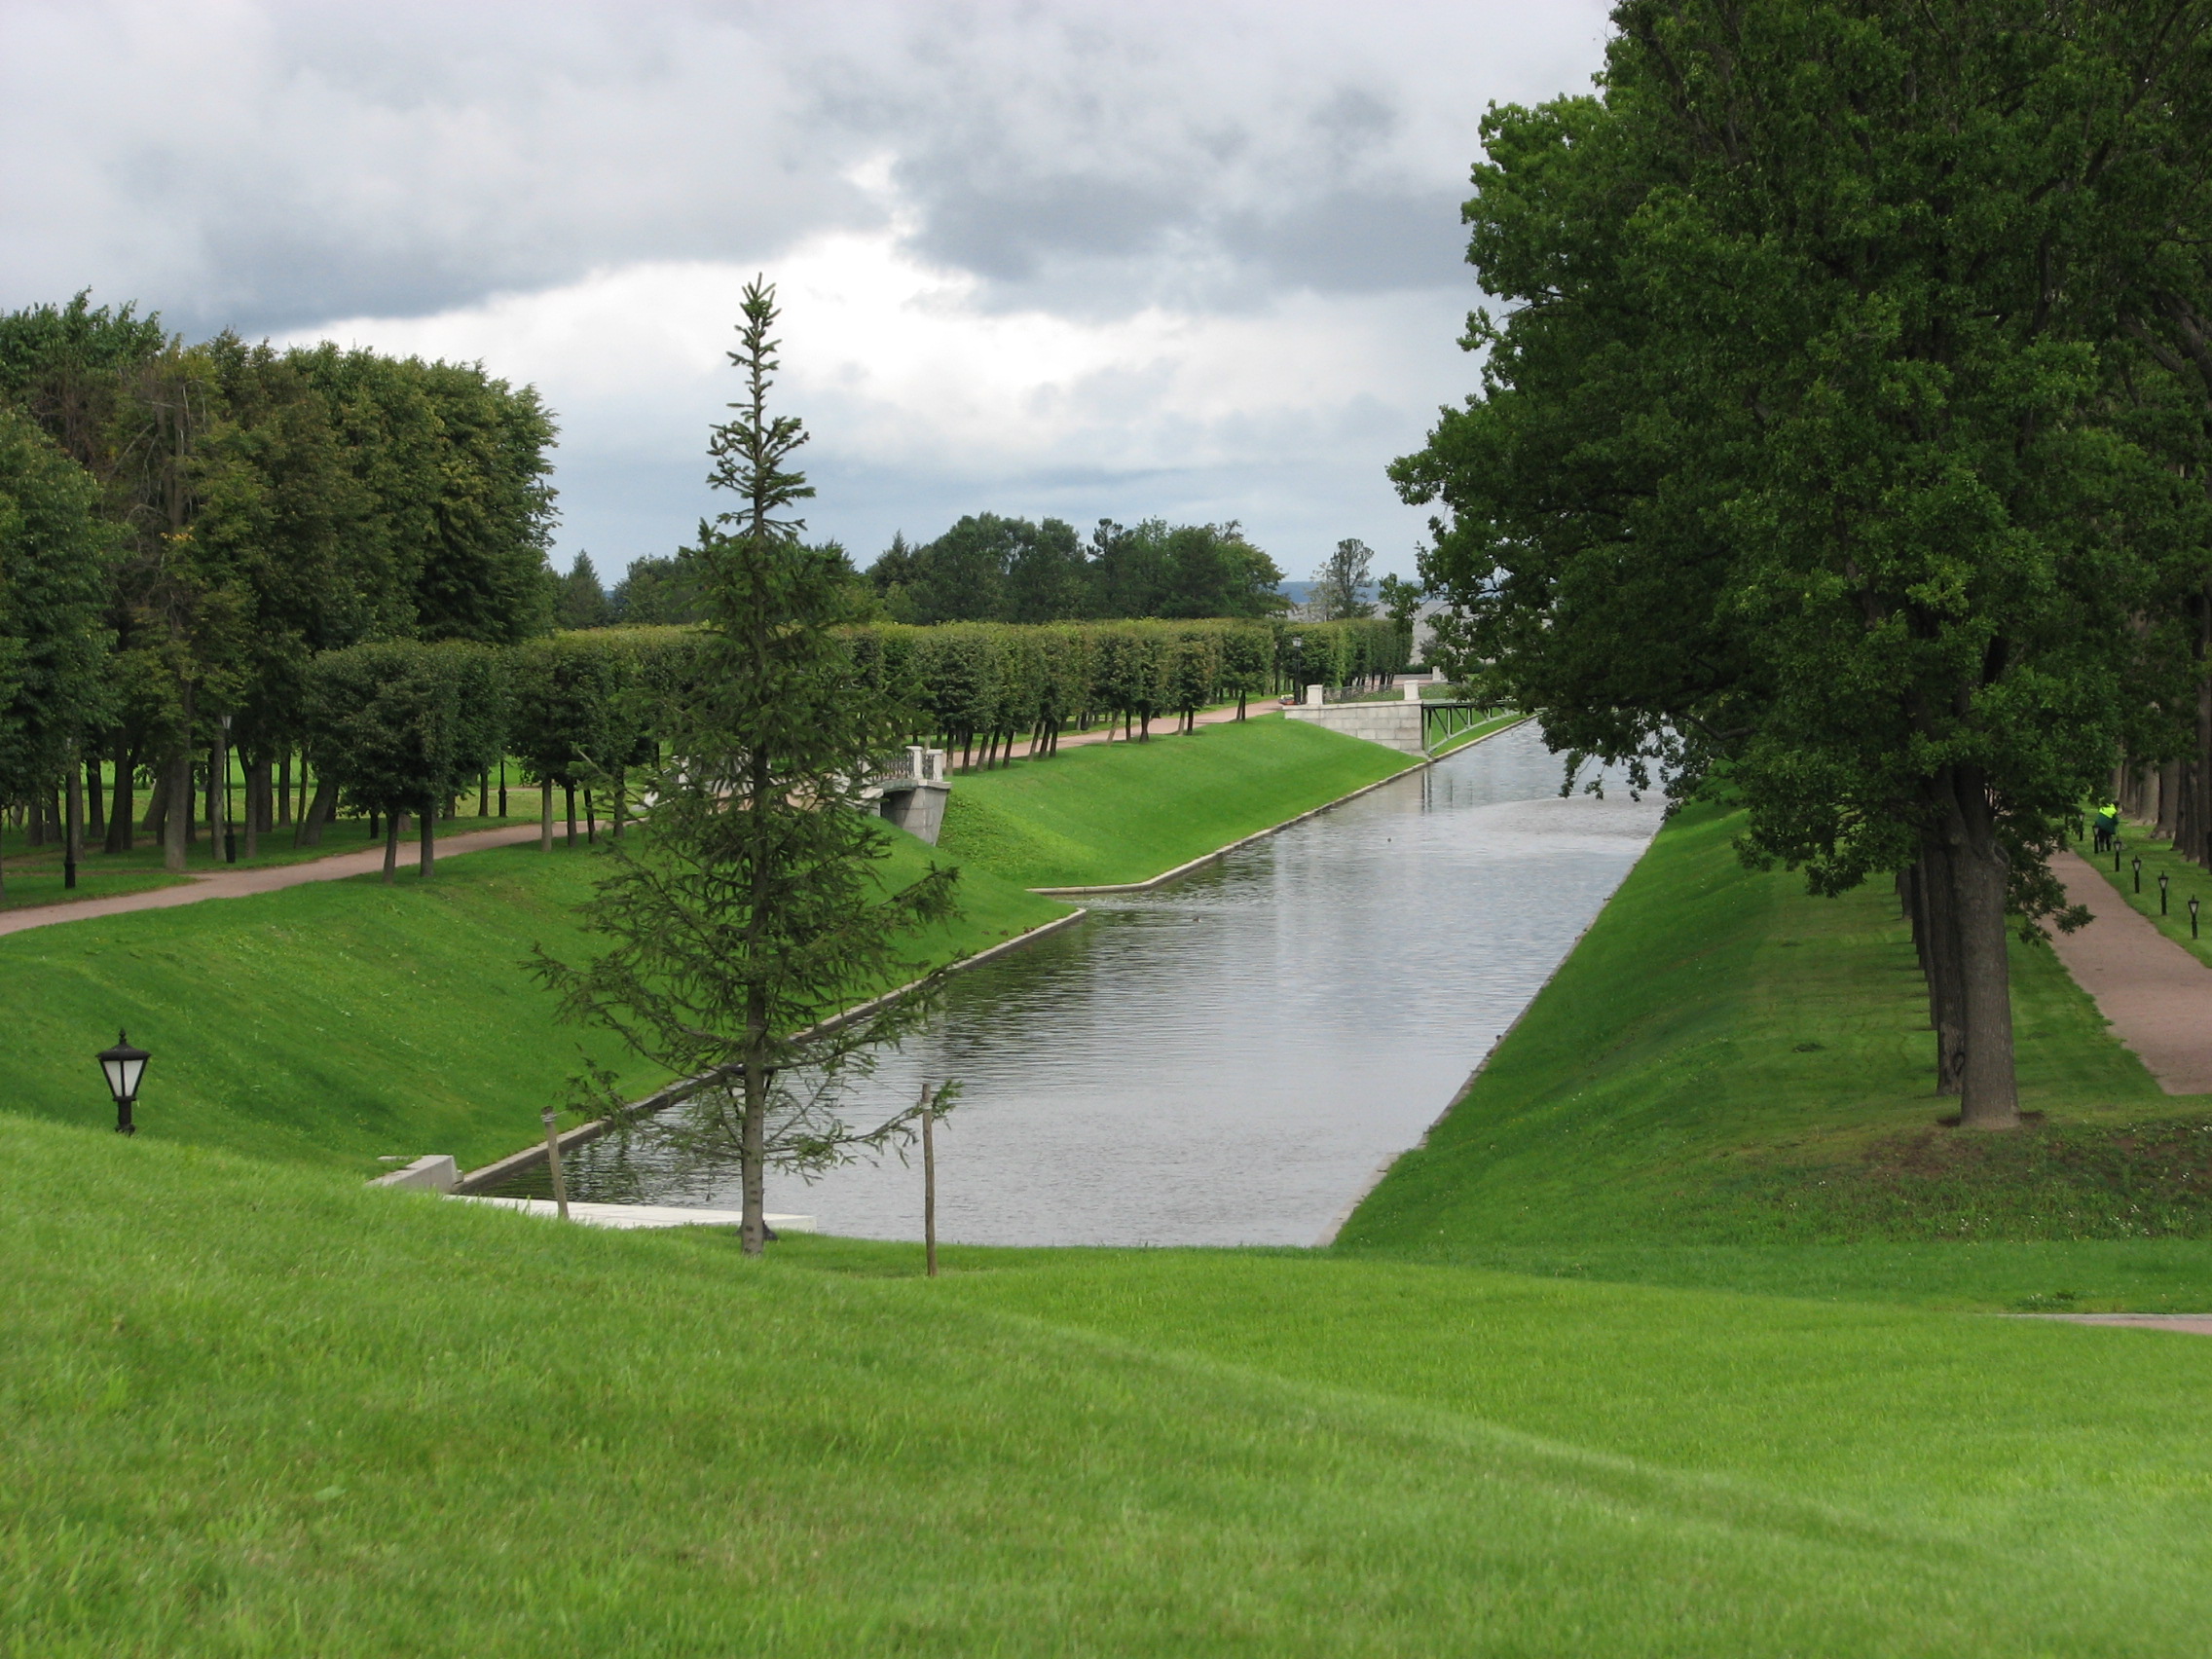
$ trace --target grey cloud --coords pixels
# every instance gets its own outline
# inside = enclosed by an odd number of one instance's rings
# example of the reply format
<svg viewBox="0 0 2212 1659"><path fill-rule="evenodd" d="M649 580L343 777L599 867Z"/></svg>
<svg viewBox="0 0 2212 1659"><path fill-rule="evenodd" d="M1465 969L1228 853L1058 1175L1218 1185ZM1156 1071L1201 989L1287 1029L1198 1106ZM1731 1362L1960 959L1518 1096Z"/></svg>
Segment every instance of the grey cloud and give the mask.
<svg viewBox="0 0 2212 1659"><path fill-rule="evenodd" d="M918 249L1002 285L1018 304L1250 303L1255 291L1295 285L1348 292L1451 279L1451 214L1434 211L1465 173L1482 101L1465 85L1478 72L1487 95L1541 96L1587 72L1598 0L1529 13L1505 3L1361 8L1295 4L930 6L865 0L826 6L548 4L160 4L153 0L19 0L0 10L0 147L12 178L0 214L0 305L60 295L86 284L159 306L182 324L275 329L340 314L412 314L572 280L592 268L641 260L758 260L822 229L876 224L895 205L913 215ZM889 160L903 203L874 201L849 178L866 159Z"/></svg>

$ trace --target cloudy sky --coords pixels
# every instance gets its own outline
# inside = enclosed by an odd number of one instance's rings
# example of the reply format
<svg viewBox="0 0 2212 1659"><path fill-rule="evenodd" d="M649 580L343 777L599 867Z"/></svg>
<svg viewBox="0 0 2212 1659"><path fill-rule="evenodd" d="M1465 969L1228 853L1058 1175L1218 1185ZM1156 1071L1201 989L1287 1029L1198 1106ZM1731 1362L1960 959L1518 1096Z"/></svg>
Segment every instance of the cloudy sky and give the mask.
<svg viewBox="0 0 2212 1659"><path fill-rule="evenodd" d="M68 296L137 300L192 337L220 328L469 359L539 387L562 420L560 561L588 548L604 573L679 544L715 501L703 482L705 429L735 388L724 359L739 286L756 271L778 282L785 307L786 407L809 424L813 531L842 538L865 565L898 529L926 539L964 511L1240 521L1298 578L1342 535L1358 535L1408 573L1422 516L1395 501L1382 471L1473 378L1454 341L1476 295L1456 216L1485 106L1585 89L1602 54L1601 0L953 4L565 3L294 4L230 0L0 0L0 308Z"/></svg>

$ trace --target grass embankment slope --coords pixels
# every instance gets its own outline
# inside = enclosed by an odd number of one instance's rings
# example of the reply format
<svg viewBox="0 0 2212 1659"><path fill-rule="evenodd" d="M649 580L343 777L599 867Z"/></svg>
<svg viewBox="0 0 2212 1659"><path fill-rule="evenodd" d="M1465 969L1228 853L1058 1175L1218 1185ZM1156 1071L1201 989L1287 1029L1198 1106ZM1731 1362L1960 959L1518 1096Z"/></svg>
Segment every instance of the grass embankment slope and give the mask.
<svg viewBox="0 0 2212 1659"><path fill-rule="evenodd" d="M1419 758L1306 723L1268 716L1128 745L1116 743L1070 748L1053 756L956 778L940 844L951 857L1030 888L1136 884L1417 764Z"/></svg>
<svg viewBox="0 0 2212 1659"><path fill-rule="evenodd" d="M1561 1272L2013 1307L2212 1308L2212 1101L2165 1096L2046 948L2014 943L2012 966L2023 1107L2045 1117L2019 1135L1965 1135L1936 1124L1956 1104L1935 1096L1924 989L1894 897L1867 889L1838 900L1812 900L1789 872L1744 870L1729 846L1736 821L1707 805L1674 819L1568 960L1421 1148L1403 1158L1344 1229L1340 1249Z"/></svg>
<svg viewBox="0 0 2212 1659"><path fill-rule="evenodd" d="M76 1123L113 1121L90 1056L122 1026L153 1055L138 1115L142 1135L375 1172L379 1156L451 1152L468 1168L511 1152L535 1135L538 1110L561 1102L580 1046L641 1094L664 1083L602 1033L556 1022L553 1000L524 968L534 943L572 961L603 944L579 932L573 914L603 866L583 849L524 847L488 850L441 864L427 884L407 868L388 888L374 876L33 930L0 939L0 1100L12 1111ZM982 948L1068 911L984 871L968 871L961 885L965 915L914 939L911 955L933 961ZM932 855L912 837L894 833L886 880L912 880Z"/></svg>
<svg viewBox="0 0 2212 1659"><path fill-rule="evenodd" d="M11 1455L0 1495L0 1630L18 1654L1052 1653L1142 1654L2184 1654L2212 1611L2212 1459L2199 1423L2212 1345L2141 1333L1504 1275L1288 1252L947 1252L947 1277L920 1279L914 1251L806 1239L747 1265L726 1237L605 1235L178 1146L24 1123L0 1167L1 1417Z"/></svg>

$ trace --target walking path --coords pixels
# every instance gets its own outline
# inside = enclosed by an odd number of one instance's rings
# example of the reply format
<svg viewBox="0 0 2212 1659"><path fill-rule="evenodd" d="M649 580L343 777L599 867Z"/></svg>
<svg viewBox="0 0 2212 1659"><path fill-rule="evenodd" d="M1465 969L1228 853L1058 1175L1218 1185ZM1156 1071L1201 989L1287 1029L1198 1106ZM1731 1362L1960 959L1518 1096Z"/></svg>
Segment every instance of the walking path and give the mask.
<svg viewBox="0 0 2212 1659"><path fill-rule="evenodd" d="M34 906L0 913L0 936L44 926L276 891L313 882L339 880L383 870L384 850L381 843L358 852L340 854L293 865L192 875L185 884L112 897ZM534 822L454 835L437 841L437 859L536 839L540 827ZM408 849L402 848L401 867L405 869L415 862Z"/></svg>
<svg viewBox="0 0 2212 1659"><path fill-rule="evenodd" d="M2149 919L2134 910L2087 862L2069 849L2052 855L2049 866L2064 887L2070 903L2090 905L2096 919L2074 934L2050 932L2051 943L2077 983L2092 997L2118 1036L2141 1059L2168 1094L2212 1094L2212 970L2159 932Z"/></svg>

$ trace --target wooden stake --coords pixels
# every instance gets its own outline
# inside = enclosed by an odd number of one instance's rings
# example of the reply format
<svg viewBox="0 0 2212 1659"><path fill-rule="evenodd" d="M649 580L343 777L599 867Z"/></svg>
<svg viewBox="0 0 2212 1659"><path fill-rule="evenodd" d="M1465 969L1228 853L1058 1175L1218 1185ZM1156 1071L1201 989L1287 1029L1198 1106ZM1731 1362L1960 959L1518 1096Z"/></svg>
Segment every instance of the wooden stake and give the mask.
<svg viewBox="0 0 2212 1659"><path fill-rule="evenodd" d="M561 1161L556 1109L548 1107L541 1112L541 1120L545 1129L551 1180L559 1217L565 1221L571 1219Z"/></svg>
<svg viewBox="0 0 2212 1659"><path fill-rule="evenodd" d="M934 1119L929 1088L925 1084L923 1091L922 1135L925 1193L924 1217L926 1276L938 1277L936 1228L936 1190L934 1145Z"/></svg>

